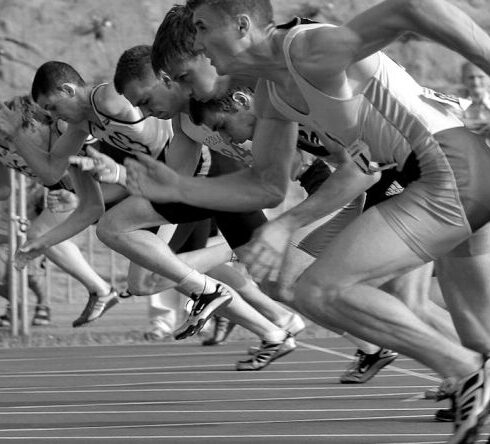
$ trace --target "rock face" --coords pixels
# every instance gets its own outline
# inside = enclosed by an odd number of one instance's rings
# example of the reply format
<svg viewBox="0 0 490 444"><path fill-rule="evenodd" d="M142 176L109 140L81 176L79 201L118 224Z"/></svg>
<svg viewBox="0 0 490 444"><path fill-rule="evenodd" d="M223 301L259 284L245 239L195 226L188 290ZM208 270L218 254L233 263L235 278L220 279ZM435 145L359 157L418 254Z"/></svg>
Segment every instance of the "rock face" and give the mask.
<svg viewBox="0 0 490 444"><path fill-rule="evenodd" d="M35 68L45 61L52 59L65 61L74 65L87 80L105 80L111 78L115 64L122 51L137 44L151 43L154 34L165 13L175 2L168 0L0 0L0 91L2 99L29 91ZM418 80L428 85L453 90L459 83L459 69L462 59L451 52L427 42L414 42L408 37L405 42L392 45L387 52L406 67ZM366 8L378 2L378 0L308 0L272 0L277 21L286 21L294 14L307 15L320 20L341 23ZM489 0L451 0L473 17L486 29L490 29L490 15Z"/></svg>

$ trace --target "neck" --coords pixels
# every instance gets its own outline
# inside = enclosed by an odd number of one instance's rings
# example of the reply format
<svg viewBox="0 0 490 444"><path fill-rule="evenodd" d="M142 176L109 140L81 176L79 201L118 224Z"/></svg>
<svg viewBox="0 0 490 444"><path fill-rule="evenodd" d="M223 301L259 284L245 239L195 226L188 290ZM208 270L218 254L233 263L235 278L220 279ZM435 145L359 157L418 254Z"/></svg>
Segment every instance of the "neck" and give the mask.
<svg viewBox="0 0 490 444"><path fill-rule="evenodd" d="M273 25L259 38L255 42L247 52L242 54L238 62L234 66L231 74L234 78L240 75L255 79L260 78L273 81L280 84L284 78L284 74L288 72L286 63L284 58L282 46L286 32L282 30L277 30Z"/></svg>

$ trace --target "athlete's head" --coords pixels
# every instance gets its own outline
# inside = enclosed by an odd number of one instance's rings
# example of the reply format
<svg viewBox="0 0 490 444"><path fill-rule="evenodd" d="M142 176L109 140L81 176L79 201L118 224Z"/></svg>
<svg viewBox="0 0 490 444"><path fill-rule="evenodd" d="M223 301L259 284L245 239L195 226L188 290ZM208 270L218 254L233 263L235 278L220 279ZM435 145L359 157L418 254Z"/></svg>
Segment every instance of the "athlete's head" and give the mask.
<svg viewBox="0 0 490 444"><path fill-rule="evenodd" d="M216 88L216 81L218 77L216 70L211 64L209 59L205 56L202 50L196 50L194 46L195 29L192 18L192 11L184 5L174 5L166 15L157 32L152 48L152 65L157 77L162 72L167 73L171 78L190 90L193 97L202 100L206 100L214 95Z"/></svg>
<svg viewBox="0 0 490 444"><path fill-rule="evenodd" d="M35 102L36 102L54 118L59 118L69 122L77 123L85 119L81 103L81 99L86 85L85 82L78 72L70 65L66 63L57 61L51 61L45 63L38 68L35 75L32 86L31 94Z"/></svg>
<svg viewBox="0 0 490 444"><path fill-rule="evenodd" d="M153 116L162 119L170 119L183 110L189 98L189 93L177 83L172 81L169 76L162 72L157 77L153 71L151 61L151 45L141 45L130 48L123 53L118 61L114 78L114 84L117 92L125 96L133 106L139 107L145 116Z"/></svg>
<svg viewBox="0 0 490 444"><path fill-rule="evenodd" d="M223 139L228 142L239 143L243 143L248 140L252 140L255 127L256 119L254 112L254 99L253 92L247 88L236 88L228 91L226 95L218 99L212 99L204 103L191 99L190 104L190 115L193 122L198 125L204 124L213 130L219 132Z"/></svg>
<svg viewBox="0 0 490 444"><path fill-rule="evenodd" d="M187 0L187 5L193 12L193 22L196 30L195 39L195 47L204 51L211 60L220 75L233 73L236 66L237 56L245 52L264 37L268 27L273 26L273 12L270 0Z"/></svg>
<svg viewBox="0 0 490 444"><path fill-rule="evenodd" d="M474 101L479 101L483 99L489 92L490 84L490 80L488 75L481 69L475 65L468 62L462 65L462 81L464 85L468 91L468 93Z"/></svg>

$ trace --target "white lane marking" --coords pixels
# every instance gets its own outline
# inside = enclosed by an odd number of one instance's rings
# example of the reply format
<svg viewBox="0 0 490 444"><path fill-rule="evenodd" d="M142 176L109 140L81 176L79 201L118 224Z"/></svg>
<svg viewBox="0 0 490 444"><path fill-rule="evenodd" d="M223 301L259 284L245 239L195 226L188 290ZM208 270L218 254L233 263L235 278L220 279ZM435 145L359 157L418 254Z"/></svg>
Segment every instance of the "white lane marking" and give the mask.
<svg viewBox="0 0 490 444"><path fill-rule="evenodd" d="M338 376L333 377L327 376L322 377L286 378L268 378L246 379L235 379L199 380L162 381L131 382L125 383L103 384L80 384L76 385L70 384L70 389L91 387L95 388L137 386L172 385L177 385L182 384L186 385L193 384L222 384L226 383L235 384L265 382L286 382L317 381L323 381L338 380ZM57 389L61 387L53 385L47 386L37 386L28 387L24 386L0 388L0 393L12 393L21 390L33 389L40 390ZM419 388L421 389L434 387L431 385L408 385L404 386L396 385L388 386L375 386L378 388ZM332 386L331 389L341 389L350 390L359 389L354 385L343 385L341 386ZM399 377L399 374L381 374L378 379L385 378ZM364 386L364 388L374 388L370 386ZM66 387L62 384L61 389Z"/></svg>
<svg viewBox="0 0 490 444"><path fill-rule="evenodd" d="M434 415L399 415L395 416L380 416L347 418L328 418L284 420L263 420L241 421L205 422L190 422L155 424L121 425L85 426L59 427L31 428L28 431L33 432L60 431L65 430L97 430L120 429L156 428L160 427L164 428L179 427L212 426L226 425L265 424L272 424L311 423L317 423L363 421L395 420L396 419L417 419L432 418ZM26 426L18 429L13 428L1 429L0 427L0 432L4 433L19 432L26 432ZM412 436L418 436L417 433Z"/></svg>
<svg viewBox="0 0 490 444"><path fill-rule="evenodd" d="M310 413L318 412L316 413L354 412L371 412L375 411L379 412L406 411L414 411L418 412L423 411L434 411L434 407L429 407L419 408L376 408L354 409L245 409L213 410L209 409L203 410L117 410L88 410L56 411L47 411L17 412L0 412L0 415L60 415L83 414L88 415L111 414L117 415L122 414L187 414L220 413L236 413L240 414L245 413Z"/></svg>
<svg viewBox="0 0 490 444"><path fill-rule="evenodd" d="M369 434L288 434L278 435L280 434L254 435L193 435L155 435L151 436L145 435L113 436L73 436L69 435L65 436L47 437L51 440L60 440L64 439L77 440L81 440L84 442L88 442L92 440L119 440L124 439L133 440L168 439L172 440L181 439L203 440L214 439L220 439L247 440L248 443L250 439L263 438L323 438L339 438L390 437L394 438L415 437L447 437L451 435L446 433L404 434L391 433L389 434ZM46 437L34 437L26 435L15 437L2 437L3 440L18 440L22 439L37 440L46 440ZM410 443L402 442L405 444L443 444L447 441L418 441ZM484 440L478 440L477 443L484 442ZM393 444L402 444L402 443L390 443Z"/></svg>
<svg viewBox="0 0 490 444"><path fill-rule="evenodd" d="M92 403L88 402L84 403L68 404L56 404L12 406L6 407L1 407L1 409L18 410L33 408L57 408L82 407L120 406L121 405L127 406L132 405L136 406L141 405L159 405L200 404L225 403L270 402L275 401L280 402L291 401L320 400L344 398L347 395L327 395L323 396L282 397L256 398L252 398L218 399L190 400L154 401L142 401L136 402L120 401L101 403ZM353 398L358 399L367 398L371 399L376 398L396 397L412 395L415 393L398 393L369 394L355 395L349 395L349 398Z"/></svg>

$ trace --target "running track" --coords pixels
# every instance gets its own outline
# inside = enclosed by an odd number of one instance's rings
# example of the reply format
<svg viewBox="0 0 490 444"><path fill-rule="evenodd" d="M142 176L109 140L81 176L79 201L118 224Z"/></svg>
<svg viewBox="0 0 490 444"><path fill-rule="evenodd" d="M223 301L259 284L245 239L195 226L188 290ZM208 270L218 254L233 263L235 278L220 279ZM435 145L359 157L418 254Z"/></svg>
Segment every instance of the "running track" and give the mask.
<svg viewBox="0 0 490 444"><path fill-rule="evenodd" d="M6 349L0 351L0 443L56 444L133 443L193 444L212 443L296 444L311 443L350 444L369 443L446 443L453 424L434 422L432 418L435 407L444 407L419 398L423 390L438 384L439 380L429 370L413 360L401 357L369 383L359 386L338 384L338 377L353 355L353 348L341 337L299 341L297 350L258 372L236 372L233 363L244 354L250 342L234 342L218 347L202 347L197 343L56 348Z"/></svg>

